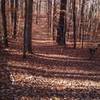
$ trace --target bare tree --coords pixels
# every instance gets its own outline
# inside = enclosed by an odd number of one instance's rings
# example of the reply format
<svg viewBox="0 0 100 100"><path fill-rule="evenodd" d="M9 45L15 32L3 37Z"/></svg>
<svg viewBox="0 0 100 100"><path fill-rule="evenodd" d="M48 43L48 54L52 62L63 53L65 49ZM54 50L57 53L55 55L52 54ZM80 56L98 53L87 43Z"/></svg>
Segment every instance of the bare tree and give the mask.
<svg viewBox="0 0 100 100"><path fill-rule="evenodd" d="M40 13L41 9L41 0L37 0L36 5L36 13L37 11L36 18L36 24L40 23L39 22Z"/></svg>
<svg viewBox="0 0 100 100"><path fill-rule="evenodd" d="M73 32L74 44L74 48L76 48L76 0L73 0Z"/></svg>
<svg viewBox="0 0 100 100"><path fill-rule="evenodd" d="M81 16L80 25L80 31L79 36L82 41L82 47L83 49L83 45L84 33L84 12L85 4L85 0L82 0L81 10L81 14L80 18Z"/></svg>
<svg viewBox="0 0 100 100"><path fill-rule="evenodd" d="M53 30L52 28L53 40L54 40L57 38L55 37L56 33L55 29L56 31L56 22L57 24L56 19L57 16L56 15L57 6L56 8L57 4L56 6L56 0L53 0L53 28L52 26Z"/></svg>
<svg viewBox="0 0 100 100"><path fill-rule="evenodd" d="M32 51L32 13L33 5L32 7L33 3L33 0L25 0L25 20L24 33L24 48L23 57L27 56L26 55L26 51L27 52L31 53Z"/></svg>
<svg viewBox="0 0 100 100"><path fill-rule="evenodd" d="M52 0L48 0L47 4L48 2L48 30L51 34L51 21L52 9Z"/></svg>
<svg viewBox="0 0 100 100"><path fill-rule="evenodd" d="M5 0L1 0L1 9L2 21L3 29L4 35L3 39L5 48L6 47L8 47L8 43L7 34L7 26L6 13L6 9L5 11L6 7L5 5L6 1Z"/></svg>
<svg viewBox="0 0 100 100"><path fill-rule="evenodd" d="M61 0L60 3L61 1L60 10L60 16L57 30L57 37L56 41L58 44L59 45L65 45L66 43L65 36L66 38L66 8L67 0Z"/></svg>
<svg viewBox="0 0 100 100"><path fill-rule="evenodd" d="M13 32L13 37L16 38L17 28L17 17L18 5L18 0L15 0L14 5L15 6L14 9L15 9L14 12L14 24L13 29L14 27Z"/></svg>

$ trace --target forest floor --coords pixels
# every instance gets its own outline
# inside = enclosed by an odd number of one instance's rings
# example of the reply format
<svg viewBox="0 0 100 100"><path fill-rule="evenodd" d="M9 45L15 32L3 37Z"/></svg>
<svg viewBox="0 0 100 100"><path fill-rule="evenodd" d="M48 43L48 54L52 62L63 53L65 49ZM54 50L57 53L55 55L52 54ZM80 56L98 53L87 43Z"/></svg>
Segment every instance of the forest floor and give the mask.
<svg viewBox="0 0 100 100"><path fill-rule="evenodd" d="M54 43L53 43L51 37L50 39L50 35L46 34L45 29L42 34L40 27L35 27L33 37L33 42L32 40L33 46L33 54L27 54L27 58L23 60L22 54L23 48L22 44L23 46L22 38L18 37L15 41L14 39L9 39L9 48L0 51L0 100L100 100L100 50L97 51L95 56L94 58L90 60L89 57L89 52L87 48L83 49L79 48L75 49L71 48L58 46Z"/></svg>

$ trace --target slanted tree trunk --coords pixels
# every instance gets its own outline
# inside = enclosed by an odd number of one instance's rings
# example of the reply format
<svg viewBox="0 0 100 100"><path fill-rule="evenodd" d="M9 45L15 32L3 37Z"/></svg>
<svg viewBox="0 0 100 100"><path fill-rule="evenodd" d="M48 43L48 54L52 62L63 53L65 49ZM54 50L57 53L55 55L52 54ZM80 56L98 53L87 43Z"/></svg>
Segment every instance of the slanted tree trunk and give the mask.
<svg viewBox="0 0 100 100"><path fill-rule="evenodd" d="M66 43L65 37L66 33L66 8L67 0L61 0L60 11L60 16L57 30L57 37L56 41L58 44L59 45L65 45Z"/></svg>
<svg viewBox="0 0 100 100"><path fill-rule="evenodd" d="M6 1L5 0L1 0L1 9L2 21L3 29L4 35L3 40L5 48L6 47L8 47L8 43L7 34L7 23L5 10L6 9L5 6Z"/></svg>
<svg viewBox="0 0 100 100"><path fill-rule="evenodd" d="M25 0L25 20L24 33L24 48L23 57L27 56L26 55L26 51L27 52L31 53L32 51L32 14L33 4L33 0Z"/></svg>

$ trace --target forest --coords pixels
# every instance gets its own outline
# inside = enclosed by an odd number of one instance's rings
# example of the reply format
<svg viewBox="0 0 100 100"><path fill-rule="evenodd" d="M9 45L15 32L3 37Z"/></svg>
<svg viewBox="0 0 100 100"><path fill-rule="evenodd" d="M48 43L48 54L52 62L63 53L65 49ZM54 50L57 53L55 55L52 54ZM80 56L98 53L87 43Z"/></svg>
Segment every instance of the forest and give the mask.
<svg viewBox="0 0 100 100"><path fill-rule="evenodd" d="M0 100L100 100L100 0L0 0Z"/></svg>

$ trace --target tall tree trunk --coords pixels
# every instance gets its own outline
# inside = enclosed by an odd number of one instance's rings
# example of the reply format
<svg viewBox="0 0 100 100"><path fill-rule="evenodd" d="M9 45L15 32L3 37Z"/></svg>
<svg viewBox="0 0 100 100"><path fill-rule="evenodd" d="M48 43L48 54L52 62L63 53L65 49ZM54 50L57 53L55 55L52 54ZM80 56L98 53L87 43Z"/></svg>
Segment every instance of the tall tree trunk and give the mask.
<svg viewBox="0 0 100 100"><path fill-rule="evenodd" d="M61 0L60 11L60 16L57 30L57 37L56 41L58 44L59 45L65 45L66 43L65 36L66 38L65 34L66 36L66 8L67 0Z"/></svg>
<svg viewBox="0 0 100 100"><path fill-rule="evenodd" d="M5 0L1 0L1 8L2 20L3 29L4 35L3 42L4 40L4 46L7 47L8 47L8 43L7 34L7 24L6 15L5 8L6 10L5 3L6 3Z"/></svg>
<svg viewBox="0 0 100 100"><path fill-rule="evenodd" d="M31 53L32 51L32 14L33 4L33 0L25 0L25 20L24 33L24 49L23 56L25 57L26 56L26 52L27 52Z"/></svg>
<svg viewBox="0 0 100 100"><path fill-rule="evenodd" d="M14 0L10 0L11 8L11 21L13 25L14 19Z"/></svg>
<svg viewBox="0 0 100 100"><path fill-rule="evenodd" d="M76 48L76 0L73 0L73 34L74 44L74 48Z"/></svg>
<svg viewBox="0 0 100 100"><path fill-rule="evenodd" d="M15 4L14 7L15 5L14 16L14 26L13 33L13 37L16 38L17 28L17 16L18 4L18 0L15 0Z"/></svg>
<svg viewBox="0 0 100 100"><path fill-rule="evenodd" d="M38 0L37 0L36 5L36 24L38 24L39 14L39 5Z"/></svg>
<svg viewBox="0 0 100 100"><path fill-rule="evenodd" d="M83 49L83 45L84 35L84 12L85 4L85 0L82 0L81 13L81 19L80 32L80 38L82 42L82 47Z"/></svg>
<svg viewBox="0 0 100 100"><path fill-rule="evenodd" d="M81 5L81 10L80 14L81 12L80 18L81 16L80 21L80 25L79 36L80 41L82 38L82 32L83 22L84 10L85 4L85 0L82 0Z"/></svg>
<svg viewBox="0 0 100 100"><path fill-rule="evenodd" d="M52 32L53 36L53 40L56 40L56 36L55 38L56 32L55 33L56 23L56 0L53 0L53 23L52 21L53 25L52 29L53 27Z"/></svg>
<svg viewBox="0 0 100 100"><path fill-rule="evenodd" d="M37 10L36 19L36 24L40 23L39 22L40 13L41 7L41 0L38 0L36 6L36 12Z"/></svg>
<svg viewBox="0 0 100 100"><path fill-rule="evenodd" d="M52 18L51 20L52 8L52 1L50 0L48 0L47 4L48 2L48 30L51 34L51 22Z"/></svg>

